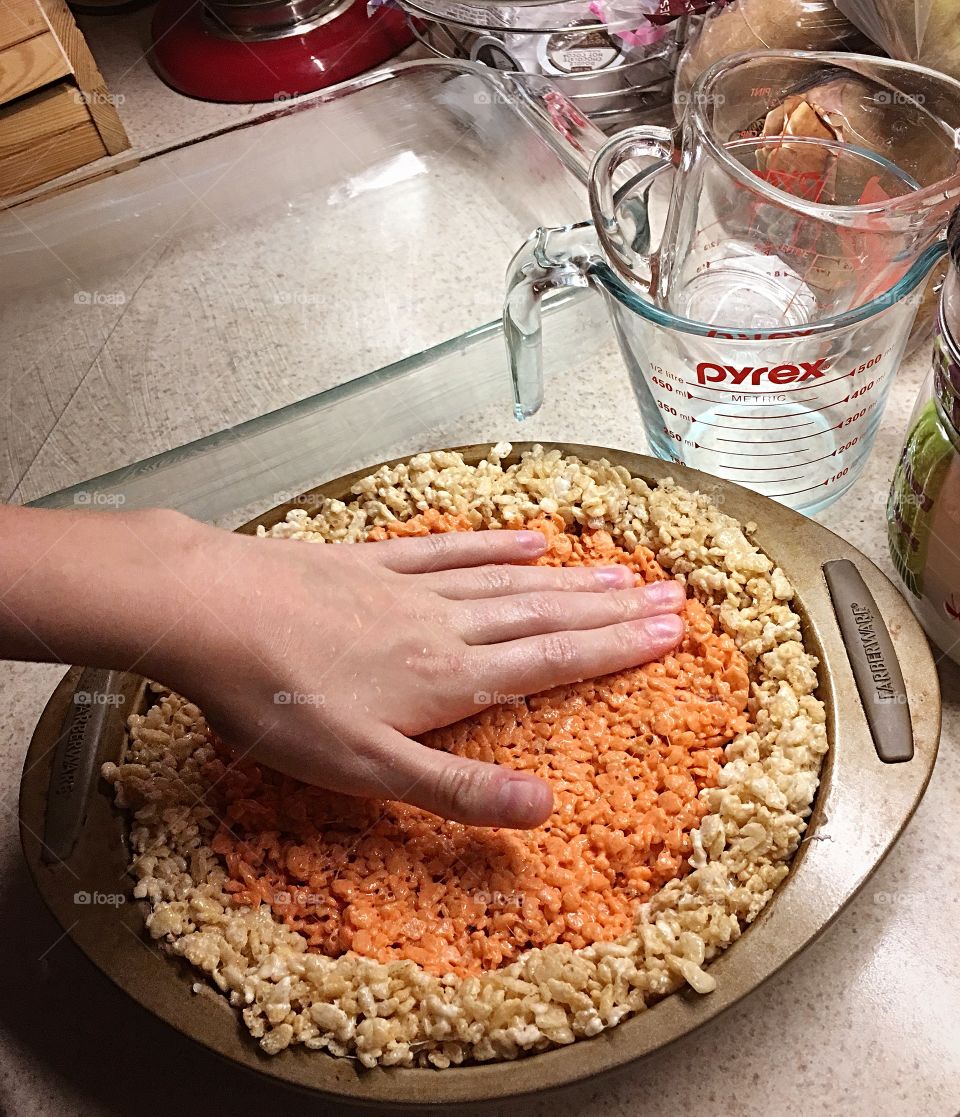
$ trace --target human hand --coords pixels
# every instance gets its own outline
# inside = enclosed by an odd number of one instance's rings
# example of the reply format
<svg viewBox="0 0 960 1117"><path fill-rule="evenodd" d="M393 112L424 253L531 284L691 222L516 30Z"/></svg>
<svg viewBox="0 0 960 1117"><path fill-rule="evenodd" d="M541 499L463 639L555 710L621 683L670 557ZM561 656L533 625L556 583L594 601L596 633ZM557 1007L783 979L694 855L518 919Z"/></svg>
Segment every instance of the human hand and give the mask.
<svg viewBox="0 0 960 1117"><path fill-rule="evenodd" d="M450 534L355 545L324 545L233 536L196 525L205 538L193 548L181 576L203 594L204 609L194 614L191 638L165 642L152 659L151 673L197 702L218 734L235 750L307 782L352 795L399 799L467 824L524 828L541 824L552 811L552 794L545 780L500 766L453 756L411 740L417 735L459 720L501 697L536 693L558 685L625 669L661 656L676 646L682 634L683 587L671 581L633 589L634 574L624 567L558 568L522 565L544 552L547 542L539 532L508 530Z"/></svg>
<svg viewBox="0 0 960 1117"><path fill-rule="evenodd" d="M214 729L238 754L247 754L299 779L351 795L399 799L467 824L524 828L539 825L552 811L549 784L528 773L450 755L412 740L417 734L448 725L507 695L520 696L637 665L668 653L681 639L684 589L672 581L633 589L633 574L623 566L564 568L526 565L545 551L546 539L538 532L506 530L460 533L350 545L325 545L238 536L160 509L134 512L47 511L0 505L0 656L132 670L172 687L198 704Z"/></svg>

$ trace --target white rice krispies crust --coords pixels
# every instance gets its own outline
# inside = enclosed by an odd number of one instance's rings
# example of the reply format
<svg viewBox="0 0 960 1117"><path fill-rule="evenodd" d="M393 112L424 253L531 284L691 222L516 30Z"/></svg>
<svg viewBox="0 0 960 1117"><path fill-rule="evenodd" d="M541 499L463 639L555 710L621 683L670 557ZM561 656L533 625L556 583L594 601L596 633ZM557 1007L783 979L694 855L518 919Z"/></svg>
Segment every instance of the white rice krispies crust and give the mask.
<svg viewBox="0 0 960 1117"><path fill-rule="evenodd" d="M699 793L709 810L694 835L690 874L667 884L641 909L634 929L617 941L575 950L562 944L531 950L509 966L466 978L432 976L410 961L381 964L351 953L336 959L307 952L305 939L274 919L269 909L236 908L224 891L225 869L209 845L218 822L203 801L202 765L213 756L199 709L158 686L156 702L146 714L131 716L125 762L103 767L119 805L130 808L135 895L150 903L146 923L152 936L205 973L242 1013L246 1026L268 1054L298 1043L372 1065L445 1067L468 1060L506 1059L595 1035L687 982L701 994L716 987L704 965L740 936L786 875L811 807L827 742L824 706L815 696L817 661L804 650L788 579L748 539L742 527L703 496L665 481L654 488L605 461L585 462L537 447L513 466L501 466L511 447L502 443L474 468L455 453L423 454L357 482L351 503L327 500L313 517L298 509L265 535L321 542L363 541L370 529L430 508L466 514L475 527L494 528L556 511L568 522L608 529L618 544L650 546L662 566L687 584L733 638L750 665L752 730L729 743L717 786Z"/></svg>

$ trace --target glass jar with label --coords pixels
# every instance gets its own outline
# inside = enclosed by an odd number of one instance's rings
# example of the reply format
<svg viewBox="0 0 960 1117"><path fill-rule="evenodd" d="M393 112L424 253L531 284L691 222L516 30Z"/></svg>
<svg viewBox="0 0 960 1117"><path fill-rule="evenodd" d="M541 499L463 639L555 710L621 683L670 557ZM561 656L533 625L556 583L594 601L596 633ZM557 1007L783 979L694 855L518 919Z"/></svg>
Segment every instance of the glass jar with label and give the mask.
<svg viewBox="0 0 960 1117"><path fill-rule="evenodd" d="M949 658L960 664L960 209L952 217L948 231L951 265L945 280L934 347L932 370L921 390L909 423L907 439L894 475L887 507L889 549L906 597L928 635Z"/></svg>

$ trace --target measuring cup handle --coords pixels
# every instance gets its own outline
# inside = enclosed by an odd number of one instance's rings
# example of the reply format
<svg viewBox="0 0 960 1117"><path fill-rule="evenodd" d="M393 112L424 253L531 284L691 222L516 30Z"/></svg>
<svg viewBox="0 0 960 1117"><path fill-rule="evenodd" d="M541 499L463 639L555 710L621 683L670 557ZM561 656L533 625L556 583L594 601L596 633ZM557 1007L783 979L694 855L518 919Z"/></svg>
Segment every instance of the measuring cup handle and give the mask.
<svg viewBox="0 0 960 1117"><path fill-rule="evenodd" d="M641 125L623 131L610 140L597 152L589 172L589 196L594 225L602 248L612 263L631 280L635 280L649 288L653 283L654 267L650 257L639 252L633 236L627 233L621 225L618 190L625 186L629 189L630 179L625 183L617 179L617 172L627 161L648 160L647 165L635 170L650 171L650 162L671 162L677 149L674 133L670 129L649 125Z"/></svg>
<svg viewBox="0 0 960 1117"><path fill-rule="evenodd" d="M556 228L540 228L527 240L508 266L503 314L503 327L513 386L515 415L518 421L533 415L542 405L544 393L541 312L541 300L548 291L569 287L589 287L591 282L590 273L591 265L599 260L592 222L583 222L575 225Z"/></svg>

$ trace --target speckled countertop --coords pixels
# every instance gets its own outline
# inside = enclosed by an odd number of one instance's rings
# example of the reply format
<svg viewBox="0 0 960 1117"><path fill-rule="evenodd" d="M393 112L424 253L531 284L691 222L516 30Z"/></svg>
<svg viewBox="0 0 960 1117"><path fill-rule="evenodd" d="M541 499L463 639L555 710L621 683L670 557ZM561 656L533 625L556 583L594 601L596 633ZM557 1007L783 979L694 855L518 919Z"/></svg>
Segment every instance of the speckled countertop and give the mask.
<svg viewBox="0 0 960 1117"><path fill-rule="evenodd" d="M945 719L940 754L928 792L899 843L855 901L816 943L755 993L708 1026L639 1065L559 1093L467 1112L511 1117L679 1117L809 1117L821 1114L861 1117L955 1117L960 1106L960 877L950 842L960 793L960 670L946 660L939 664ZM0 672L5 699L0 714L0 948L8 963L0 1003L0 1112L18 1117L83 1117L271 1113L289 1109L332 1117L352 1112L346 1107L307 1099L247 1076L203 1052L144 1013L91 967L41 905L23 864L17 833L17 792L22 761L37 719L62 669L3 663ZM623 368L611 346L605 345L548 387L550 406L522 435L644 449L644 439ZM907 420L927 362L924 351L901 369L868 470L847 495L818 518L887 570L884 500ZM434 444L517 436L507 413L493 410L430 433ZM54 454L47 477L59 485L86 479L83 464ZM156 449L182 441L172 418L155 421ZM127 120L132 135L147 135L157 122ZM103 437L119 440L132 434L107 425ZM40 478L34 493L53 487ZM186 104L183 118L202 110ZM142 455L129 448L125 462Z"/></svg>

